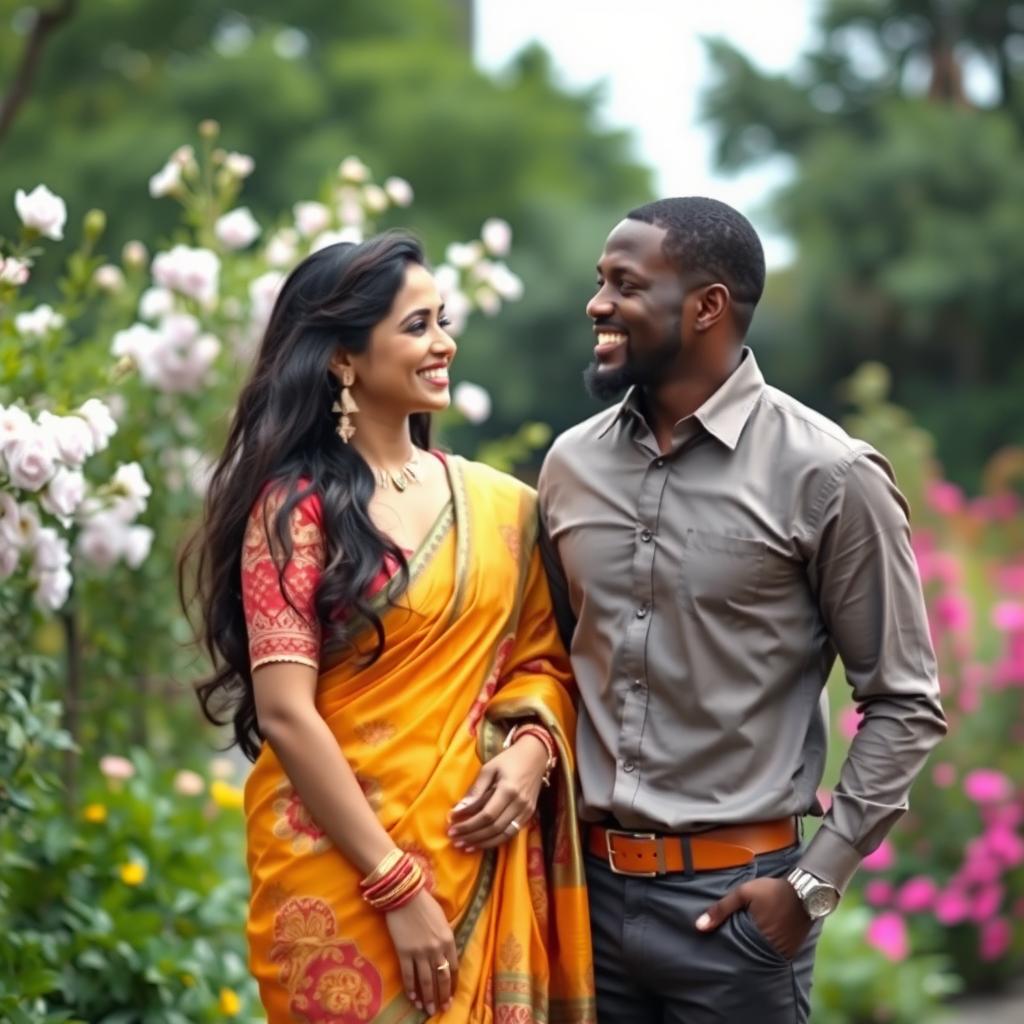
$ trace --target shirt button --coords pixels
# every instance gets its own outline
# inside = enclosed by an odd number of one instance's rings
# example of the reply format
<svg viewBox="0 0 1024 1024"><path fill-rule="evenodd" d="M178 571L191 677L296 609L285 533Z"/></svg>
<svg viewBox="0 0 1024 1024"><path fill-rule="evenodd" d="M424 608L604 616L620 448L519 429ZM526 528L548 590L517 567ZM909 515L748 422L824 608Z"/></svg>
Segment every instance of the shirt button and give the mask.
<svg viewBox="0 0 1024 1024"><path fill-rule="evenodd" d="M630 773L634 771L636 766L634 762L628 760L623 763L623 769L626 773Z"/></svg>
<svg viewBox="0 0 1024 1024"><path fill-rule="evenodd" d="M636 610L635 614L638 619L644 619L648 613L648 609L646 605L642 605Z"/></svg>
<svg viewBox="0 0 1024 1024"><path fill-rule="evenodd" d="M644 529L641 534L641 540L646 543L650 542L654 536L650 530Z"/></svg>
<svg viewBox="0 0 1024 1024"><path fill-rule="evenodd" d="M665 463L665 458L659 458L655 460L655 466L658 468L662 468Z"/></svg>
<svg viewBox="0 0 1024 1024"><path fill-rule="evenodd" d="M632 683L631 688L635 691L639 691L643 689L643 683L641 679L634 679Z"/></svg>

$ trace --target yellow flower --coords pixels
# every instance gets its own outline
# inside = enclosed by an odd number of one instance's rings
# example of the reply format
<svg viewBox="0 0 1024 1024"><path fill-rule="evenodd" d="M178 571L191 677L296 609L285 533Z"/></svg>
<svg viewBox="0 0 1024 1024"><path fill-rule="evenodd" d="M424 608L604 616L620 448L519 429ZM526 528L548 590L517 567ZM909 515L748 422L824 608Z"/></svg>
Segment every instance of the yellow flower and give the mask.
<svg viewBox="0 0 1024 1024"><path fill-rule="evenodd" d="M131 862L120 865L119 870L120 878L125 885L132 886L138 886L145 880L147 872L145 866L138 862Z"/></svg>
<svg viewBox="0 0 1024 1024"><path fill-rule="evenodd" d="M195 987L196 983L195 979L191 974L185 973L180 976L180 980L183 986L187 988Z"/></svg>
<svg viewBox="0 0 1024 1024"><path fill-rule="evenodd" d="M236 1016L239 1012L241 1008L241 1001L238 995L232 990L228 988L221 988L219 998L219 1007L221 1012L227 1016Z"/></svg>
<svg viewBox="0 0 1024 1024"><path fill-rule="evenodd" d="M105 805L98 803L93 803L86 806L83 810L83 816L85 820L91 823L103 823L107 818L107 809Z"/></svg>
<svg viewBox="0 0 1024 1024"><path fill-rule="evenodd" d="M215 803L221 808L230 809L237 809L243 807L243 790L218 779L210 783L210 794Z"/></svg>

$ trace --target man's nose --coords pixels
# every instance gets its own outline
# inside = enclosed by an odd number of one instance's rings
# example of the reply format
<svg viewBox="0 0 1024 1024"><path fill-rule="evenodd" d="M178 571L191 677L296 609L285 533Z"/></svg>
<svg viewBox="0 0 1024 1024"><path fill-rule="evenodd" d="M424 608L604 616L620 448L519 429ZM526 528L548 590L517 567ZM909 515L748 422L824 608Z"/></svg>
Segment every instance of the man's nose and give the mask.
<svg viewBox="0 0 1024 1024"><path fill-rule="evenodd" d="M586 312L587 316L594 320L609 316L613 312L614 308L611 302L606 296L604 287L601 287L588 302L586 306Z"/></svg>

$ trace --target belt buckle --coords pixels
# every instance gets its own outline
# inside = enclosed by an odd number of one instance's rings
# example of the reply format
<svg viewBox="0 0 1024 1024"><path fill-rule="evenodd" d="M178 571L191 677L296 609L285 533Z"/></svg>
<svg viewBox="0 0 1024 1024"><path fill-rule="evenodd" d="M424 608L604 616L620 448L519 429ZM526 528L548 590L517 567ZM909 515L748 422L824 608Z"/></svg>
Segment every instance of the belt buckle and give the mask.
<svg viewBox="0 0 1024 1024"><path fill-rule="evenodd" d="M612 843L613 836L619 836L629 839L645 839L654 840L658 838L656 833L640 833L617 829L605 828L605 843L608 862L612 873L625 876L642 877L658 877L658 870L645 872L624 870L617 868Z"/></svg>

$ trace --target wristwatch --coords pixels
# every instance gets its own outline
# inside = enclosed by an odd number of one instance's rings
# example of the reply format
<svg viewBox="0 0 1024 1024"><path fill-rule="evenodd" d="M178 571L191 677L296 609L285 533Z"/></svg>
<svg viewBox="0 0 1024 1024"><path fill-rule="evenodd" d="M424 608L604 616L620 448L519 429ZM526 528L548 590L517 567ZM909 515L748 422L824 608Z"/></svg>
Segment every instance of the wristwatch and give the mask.
<svg viewBox="0 0 1024 1024"><path fill-rule="evenodd" d="M800 868L794 868L787 877L787 881L792 885L803 905L805 911L812 920L824 918L835 910L839 902L840 894L835 887L821 880L812 874Z"/></svg>

